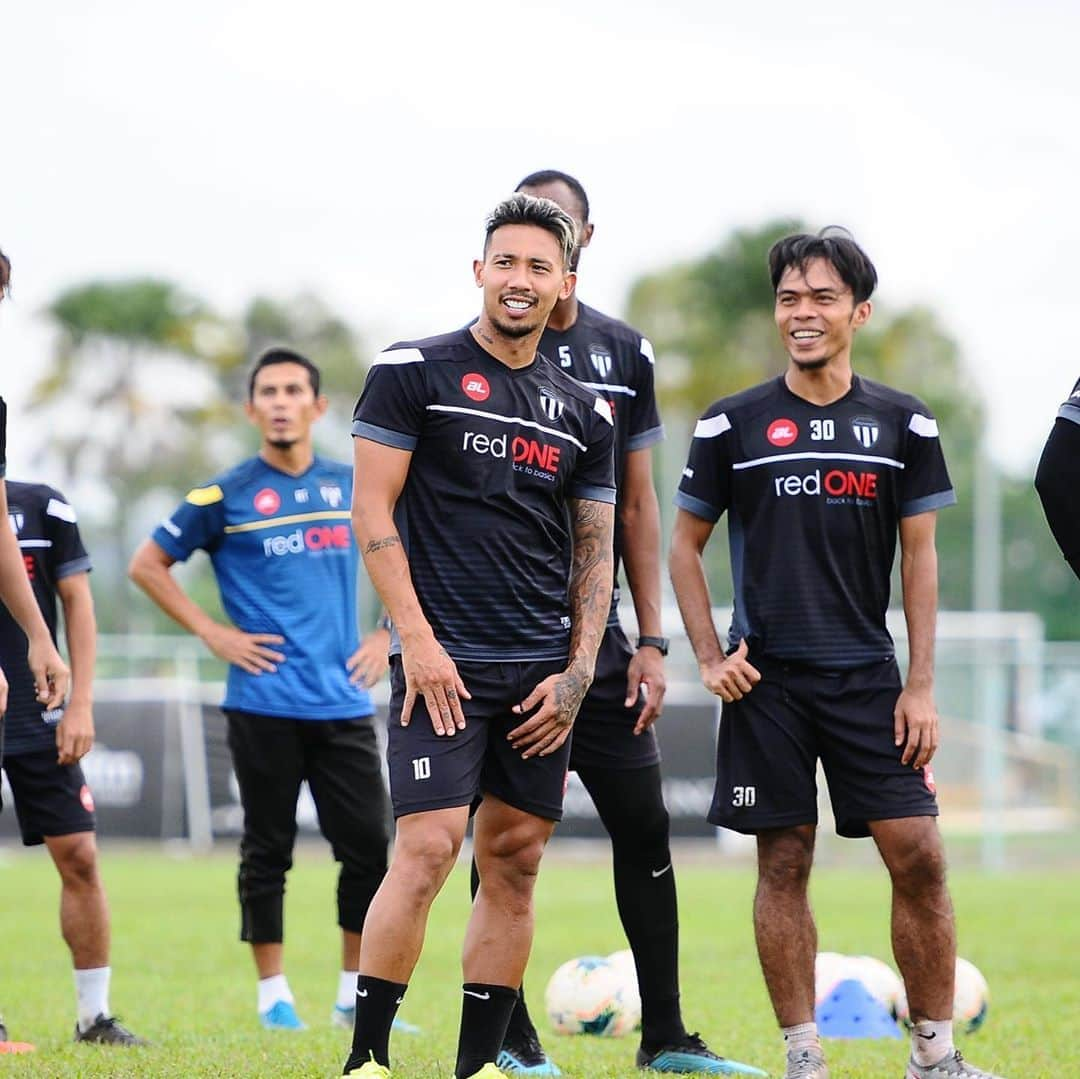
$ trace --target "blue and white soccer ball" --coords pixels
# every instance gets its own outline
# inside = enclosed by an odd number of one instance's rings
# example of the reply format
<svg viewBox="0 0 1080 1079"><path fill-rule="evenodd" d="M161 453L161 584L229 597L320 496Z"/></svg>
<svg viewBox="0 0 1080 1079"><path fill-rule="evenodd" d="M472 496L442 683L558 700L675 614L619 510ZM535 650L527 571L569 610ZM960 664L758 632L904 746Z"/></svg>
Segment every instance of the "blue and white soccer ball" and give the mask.
<svg viewBox="0 0 1080 1079"><path fill-rule="evenodd" d="M548 982L545 994L546 1011L553 1030L563 1035L588 1034L599 1036L621 1036L635 1029L641 1019L641 1004L635 976L621 963L613 963L601 956L582 956L570 960L559 967Z"/></svg>

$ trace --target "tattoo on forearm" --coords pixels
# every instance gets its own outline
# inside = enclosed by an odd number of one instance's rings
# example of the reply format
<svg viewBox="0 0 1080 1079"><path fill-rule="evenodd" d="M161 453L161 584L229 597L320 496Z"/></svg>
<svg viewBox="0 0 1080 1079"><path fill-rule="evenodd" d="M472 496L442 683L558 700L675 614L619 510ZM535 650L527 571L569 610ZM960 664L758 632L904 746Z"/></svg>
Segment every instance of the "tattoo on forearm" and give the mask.
<svg viewBox="0 0 1080 1079"><path fill-rule="evenodd" d="M369 541L364 548L363 553L368 554L391 547L400 545L400 539L396 534L391 536Z"/></svg>
<svg viewBox="0 0 1080 1079"><path fill-rule="evenodd" d="M571 502L571 516L574 540L570 588L571 622L571 656L583 648L589 656L595 656L600 644L610 605L613 579L613 560L612 547L614 507L606 503L580 499Z"/></svg>

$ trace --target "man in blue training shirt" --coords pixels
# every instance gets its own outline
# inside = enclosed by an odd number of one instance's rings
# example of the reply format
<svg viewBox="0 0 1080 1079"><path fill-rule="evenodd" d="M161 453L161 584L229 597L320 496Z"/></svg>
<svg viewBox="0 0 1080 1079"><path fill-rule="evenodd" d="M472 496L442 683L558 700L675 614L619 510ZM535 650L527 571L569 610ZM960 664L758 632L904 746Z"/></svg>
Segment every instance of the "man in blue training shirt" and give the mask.
<svg viewBox="0 0 1080 1079"><path fill-rule="evenodd" d="M302 780L308 780L321 827L341 868L338 884L338 921L343 933L342 966L333 1021L351 1028L361 932L369 904L385 873L387 862L387 807L373 722L374 706L362 685L370 651L386 653L385 629L359 647L356 616L357 550L350 526L352 467L314 454L311 427L327 410L317 367L301 354L278 347L261 354L250 375L246 413L262 436L259 454L195 490L134 554L129 574L160 608L230 664L224 710L244 815L238 887L242 917L241 938L251 943L258 974L258 1012L266 1028L302 1029L283 968L283 895L296 832L296 803ZM215 622L186 594L169 571L199 548L209 553L230 625Z"/></svg>

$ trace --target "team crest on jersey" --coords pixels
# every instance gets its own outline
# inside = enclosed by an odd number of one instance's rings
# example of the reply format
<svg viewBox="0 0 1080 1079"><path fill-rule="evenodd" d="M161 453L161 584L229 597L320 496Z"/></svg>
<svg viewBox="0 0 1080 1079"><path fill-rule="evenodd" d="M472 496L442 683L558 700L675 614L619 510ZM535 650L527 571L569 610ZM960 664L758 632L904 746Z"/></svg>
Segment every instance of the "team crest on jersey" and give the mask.
<svg viewBox="0 0 1080 1079"><path fill-rule="evenodd" d="M589 359L600 377L605 379L610 376L613 364L613 358L611 353L605 346L598 344L589 344Z"/></svg>
<svg viewBox="0 0 1080 1079"><path fill-rule="evenodd" d="M338 508L341 504L343 500L343 496L341 488L336 484L325 484L320 486L320 493L324 502L333 508Z"/></svg>
<svg viewBox="0 0 1080 1079"><path fill-rule="evenodd" d="M555 395L553 391L545 387L541 387L539 391L539 398L540 406L546 417L553 422L558 421L564 413L565 403Z"/></svg>
<svg viewBox="0 0 1080 1079"><path fill-rule="evenodd" d="M851 422L852 431L855 437L863 447L868 449L874 446L879 439L880 429L878 422L872 418L856 417Z"/></svg>
<svg viewBox="0 0 1080 1079"><path fill-rule="evenodd" d="M277 512L281 504L281 499L277 492L271 488L262 488L255 496L253 502L254 508L261 514L265 516L269 516Z"/></svg>
<svg viewBox="0 0 1080 1079"><path fill-rule="evenodd" d="M9 513L9 520L11 528L15 535L18 536L25 522L24 514L20 511L15 511Z"/></svg>

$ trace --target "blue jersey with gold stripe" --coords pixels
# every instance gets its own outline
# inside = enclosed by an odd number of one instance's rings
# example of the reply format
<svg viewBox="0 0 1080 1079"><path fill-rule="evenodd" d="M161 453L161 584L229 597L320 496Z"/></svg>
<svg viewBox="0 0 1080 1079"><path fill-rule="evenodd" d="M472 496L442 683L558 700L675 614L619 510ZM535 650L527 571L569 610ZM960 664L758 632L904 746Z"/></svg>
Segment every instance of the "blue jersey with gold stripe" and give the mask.
<svg viewBox="0 0 1080 1079"><path fill-rule="evenodd" d="M292 477L254 456L208 484L190 491L179 508L154 531L152 539L173 558L182 562L200 547L210 555L226 613L236 626L248 632L280 634L285 644L273 647L287 656L274 673L250 674L235 666L230 667L224 708L301 719L340 719L370 715L375 711L367 692L349 683L346 661L358 646L356 607L357 550L350 523L352 468L317 456L306 472Z"/></svg>

